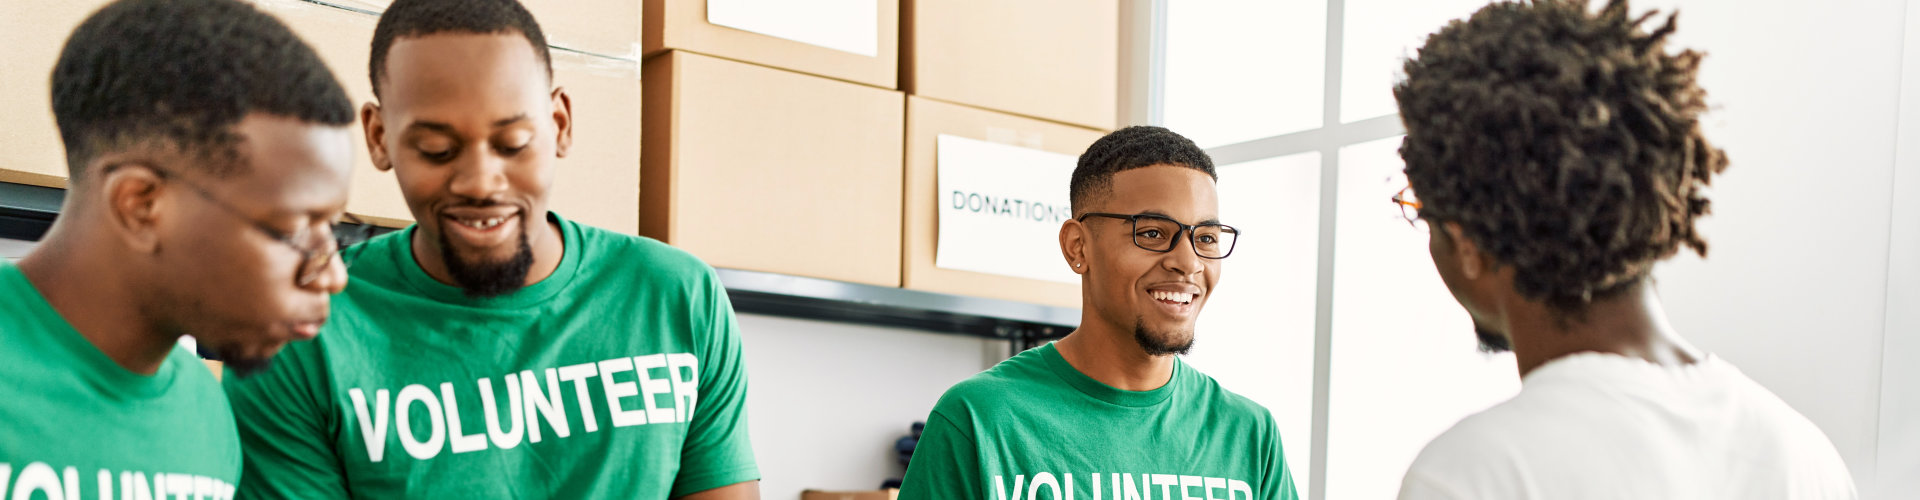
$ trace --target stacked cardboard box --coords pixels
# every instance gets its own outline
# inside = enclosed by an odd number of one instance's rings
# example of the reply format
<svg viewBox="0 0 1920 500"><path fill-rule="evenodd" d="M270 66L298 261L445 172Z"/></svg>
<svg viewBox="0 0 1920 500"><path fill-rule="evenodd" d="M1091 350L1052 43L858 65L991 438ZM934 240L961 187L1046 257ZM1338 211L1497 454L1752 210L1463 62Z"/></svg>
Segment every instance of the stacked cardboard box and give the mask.
<svg viewBox="0 0 1920 500"><path fill-rule="evenodd" d="M642 232L695 252L713 265L1077 308L1078 286L936 267L935 141L942 134L994 141L1033 139L1016 145L1075 156L1116 122L1119 3L1112 0L1021 1L1017 0L874 0L876 56L863 55L710 22L716 11L761 0L644 0L642 45L646 61ZM819 22L817 17L797 16L794 23ZM884 92L898 85L910 96Z"/></svg>
<svg viewBox="0 0 1920 500"><path fill-rule="evenodd" d="M715 266L781 273L885 286L899 286L901 174L904 101L898 92L681 51L669 51L646 61L642 233L686 249Z"/></svg>
<svg viewBox="0 0 1920 500"><path fill-rule="evenodd" d="M5 16L0 16L0 45L8 48L8 54L0 61L0 109L0 115L9 118L0 124L0 181L52 187L64 187L67 171L65 156L51 108L50 76L70 31L108 0L72 0L53 2L13 2L8 5Z"/></svg>
<svg viewBox="0 0 1920 500"><path fill-rule="evenodd" d="M1076 156L1116 124L1118 64L1118 2L1111 0L1067 0L1040 2L1016 0L903 0L902 88L909 93L903 282L906 288L1071 307L1081 306L1078 285L940 268L935 265L938 231L936 141L942 134L996 142Z"/></svg>
<svg viewBox="0 0 1920 500"><path fill-rule="evenodd" d="M904 0L903 22L905 37L903 89L914 95L1103 130L1116 126L1118 67L1119 2L1112 0Z"/></svg>
<svg viewBox="0 0 1920 500"><path fill-rule="evenodd" d="M899 0L871 0L874 14L871 29L876 36L875 55L865 55L721 25L709 22L712 4L722 2L742 3L742 0L644 0L644 29L641 43L643 52L649 58L671 50L686 51L863 84L886 89L897 89L899 46ZM769 2L754 0L742 5L765 7ZM805 18L792 22L808 22Z"/></svg>

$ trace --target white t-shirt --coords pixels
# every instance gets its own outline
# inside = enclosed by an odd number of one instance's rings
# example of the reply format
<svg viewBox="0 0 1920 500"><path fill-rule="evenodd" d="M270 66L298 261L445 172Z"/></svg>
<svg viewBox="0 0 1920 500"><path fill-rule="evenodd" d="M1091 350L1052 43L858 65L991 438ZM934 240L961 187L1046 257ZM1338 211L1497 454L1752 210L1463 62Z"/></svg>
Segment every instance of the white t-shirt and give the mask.
<svg viewBox="0 0 1920 500"><path fill-rule="evenodd" d="M1666 367L1617 355L1581 352L1550 361L1523 378L1523 390L1510 400L1466 418L1431 442L1416 459L1403 480L1400 500L1459 499L1526 499L1547 500L1616 499L1762 500L1854 499L1858 496L1847 469L1829 439L1807 419L1731 365L1711 355L1691 366Z"/></svg>

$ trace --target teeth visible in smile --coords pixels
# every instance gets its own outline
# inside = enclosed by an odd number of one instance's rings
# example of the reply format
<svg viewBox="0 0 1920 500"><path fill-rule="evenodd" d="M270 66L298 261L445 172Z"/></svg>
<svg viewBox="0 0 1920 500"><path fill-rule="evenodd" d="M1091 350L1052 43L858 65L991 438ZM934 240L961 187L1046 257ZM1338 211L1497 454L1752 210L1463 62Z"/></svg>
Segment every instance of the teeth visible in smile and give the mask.
<svg viewBox="0 0 1920 500"><path fill-rule="evenodd" d="M1195 296L1195 294L1179 292L1161 291L1150 291L1150 295L1155 299L1183 303L1190 303Z"/></svg>
<svg viewBox="0 0 1920 500"><path fill-rule="evenodd" d="M472 220L462 219L457 219L457 223L478 229L488 229L498 225L506 220L506 217L495 217L495 218Z"/></svg>

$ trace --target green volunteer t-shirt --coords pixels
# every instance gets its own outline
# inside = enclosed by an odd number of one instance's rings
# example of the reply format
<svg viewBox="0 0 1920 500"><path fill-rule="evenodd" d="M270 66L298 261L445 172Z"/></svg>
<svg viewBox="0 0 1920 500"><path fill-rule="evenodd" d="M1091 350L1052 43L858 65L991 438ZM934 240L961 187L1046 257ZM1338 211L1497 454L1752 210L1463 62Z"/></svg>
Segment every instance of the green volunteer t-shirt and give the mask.
<svg viewBox="0 0 1920 500"><path fill-rule="evenodd" d="M1035 500L1096 499L1128 500L1199 499L1226 500L1293 500L1297 498L1274 420L1265 408L1221 388L1215 380L1177 361L1170 382L1150 392L1115 389L1077 371L1050 344L1026 351L954 386L939 400L914 451L899 499Z"/></svg>
<svg viewBox="0 0 1920 500"><path fill-rule="evenodd" d="M264 373L227 383L246 456L247 482L241 484L240 498L670 498L759 478L748 438L745 378L739 337L726 292L711 269L691 255L651 239L623 235L555 218L564 241L564 256L551 277L508 295L480 300L430 278L412 258L411 228L384 235L343 253L351 261L349 286L334 298L332 315L318 340L289 346Z"/></svg>
<svg viewBox="0 0 1920 500"><path fill-rule="evenodd" d="M71 327L12 263L0 262L0 455L0 498L46 500L113 498L159 499L182 495L193 498L231 499L241 474L241 452L234 422L219 384L198 357L176 346L154 375L139 375L118 365Z"/></svg>

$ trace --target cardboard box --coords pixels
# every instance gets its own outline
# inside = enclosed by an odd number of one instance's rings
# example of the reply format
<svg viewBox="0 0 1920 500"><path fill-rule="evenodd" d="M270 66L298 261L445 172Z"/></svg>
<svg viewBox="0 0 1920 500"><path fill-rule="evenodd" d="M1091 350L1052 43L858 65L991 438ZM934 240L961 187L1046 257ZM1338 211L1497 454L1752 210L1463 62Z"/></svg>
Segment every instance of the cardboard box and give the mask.
<svg viewBox="0 0 1920 500"><path fill-rule="evenodd" d="M1077 156L1105 133L1099 131L912 96L908 99L905 187L905 201L902 279L904 288L934 292L1079 308L1082 304L1078 285L940 268L935 265L938 229L936 141L941 134L995 142Z"/></svg>
<svg viewBox="0 0 1920 500"><path fill-rule="evenodd" d="M902 135L904 131L904 99L901 93L681 51L670 51L645 62L641 233L686 249L714 266L797 275L885 286L899 286Z"/></svg>
<svg viewBox="0 0 1920 500"><path fill-rule="evenodd" d="M898 489L885 489L887 490L867 491L834 492L814 490L806 490L801 493L801 500L895 500L898 496Z"/></svg>
<svg viewBox="0 0 1920 500"><path fill-rule="evenodd" d="M639 0L520 0L534 17L549 45L600 56L638 60L640 28L642 23ZM391 5L392 0L333 0L343 7L377 13Z"/></svg>
<svg viewBox="0 0 1920 500"><path fill-rule="evenodd" d="M567 158L559 160L559 172L549 195L551 209L575 221L630 234L638 230L640 92L638 66L635 62L553 50L554 84L568 90L574 110L574 146ZM279 17L318 52L344 86L356 108L375 99L367 73L372 35L377 16L294 0L258 0L262 9ZM360 124L354 124L355 165L348 210L377 224L398 227L411 223L412 217L392 172L374 170L367 155Z"/></svg>
<svg viewBox="0 0 1920 500"><path fill-rule="evenodd" d="M872 57L709 23L707 19L707 0L644 0L642 49L647 58L672 49L694 52L890 89L898 88L900 33L900 0L876 0L878 16L875 20L878 36L877 55Z"/></svg>
<svg viewBox="0 0 1920 500"><path fill-rule="evenodd" d="M636 62L555 51L553 55L555 85L565 88L571 97L574 123L573 146L567 157L559 160L557 175L549 195L549 209L575 221L627 234L639 234L641 175L641 91L640 68Z"/></svg>
<svg viewBox="0 0 1920 500"><path fill-rule="evenodd" d="M910 94L1105 130L1114 128L1117 122L1118 46L1118 3L1114 0L903 0L903 88Z"/></svg>
<svg viewBox="0 0 1920 500"><path fill-rule="evenodd" d="M0 116L8 117L0 125L0 181L61 188L66 186L67 169L65 154L52 111L50 77L62 49L72 30L96 10L107 4L108 0L76 0L48 2L8 2L4 16L0 16L0 45L8 48L7 54L0 59L0 93Z"/></svg>
<svg viewBox="0 0 1920 500"><path fill-rule="evenodd" d="M294 0L256 0L256 5L262 10L280 19L315 50L345 89L357 115L361 106L374 100L368 69L371 37L378 18L373 15ZM354 162L347 210L369 222L392 227L409 225L412 218L392 173L375 170L369 159L362 126L357 122L350 127Z"/></svg>

